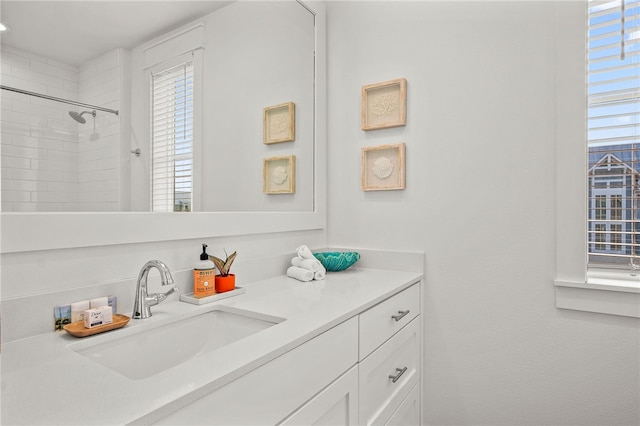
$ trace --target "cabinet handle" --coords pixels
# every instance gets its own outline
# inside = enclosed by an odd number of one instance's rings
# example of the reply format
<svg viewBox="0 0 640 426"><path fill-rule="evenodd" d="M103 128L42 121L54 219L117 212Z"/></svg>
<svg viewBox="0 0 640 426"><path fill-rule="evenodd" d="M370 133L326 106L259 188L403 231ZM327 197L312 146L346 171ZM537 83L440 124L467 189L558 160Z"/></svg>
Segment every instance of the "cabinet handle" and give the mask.
<svg viewBox="0 0 640 426"><path fill-rule="evenodd" d="M398 314L390 316L396 321L398 321L408 314L410 311L411 310L408 310L404 311L398 311Z"/></svg>
<svg viewBox="0 0 640 426"><path fill-rule="evenodd" d="M394 375L389 375L388 377L393 380L391 381L394 383L396 383L400 378L407 370L407 367L405 367L401 369L400 368L396 368L397 375L396 373L395 377Z"/></svg>

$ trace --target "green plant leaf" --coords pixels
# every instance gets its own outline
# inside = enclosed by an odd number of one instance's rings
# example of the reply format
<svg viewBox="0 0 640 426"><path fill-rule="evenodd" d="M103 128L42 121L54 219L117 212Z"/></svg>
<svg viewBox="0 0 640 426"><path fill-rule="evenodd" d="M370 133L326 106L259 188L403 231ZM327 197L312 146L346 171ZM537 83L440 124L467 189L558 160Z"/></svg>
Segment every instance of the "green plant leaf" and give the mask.
<svg viewBox="0 0 640 426"><path fill-rule="evenodd" d="M226 260L224 265L225 271L224 275L228 275L229 272L232 264L234 261L237 255L237 252L235 251L230 255L228 256Z"/></svg>
<svg viewBox="0 0 640 426"><path fill-rule="evenodd" d="M221 276L227 276L229 273L232 264L237 256L237 252L234 251L231 255L227 255L226 260L223 261L222 259L212 255L209 255L210 260L213 261ZM226 255L226 250L225 253Z"/></svg>
<svg viewBox="0 0 640 426"><path fill-rule="evenodd" d="M221 259L215 256L211 255L209 255L210 260L213 261L216 267L221 274L222 275L226 275L222 273L224 268L224 264L225 262Z"/></svg>

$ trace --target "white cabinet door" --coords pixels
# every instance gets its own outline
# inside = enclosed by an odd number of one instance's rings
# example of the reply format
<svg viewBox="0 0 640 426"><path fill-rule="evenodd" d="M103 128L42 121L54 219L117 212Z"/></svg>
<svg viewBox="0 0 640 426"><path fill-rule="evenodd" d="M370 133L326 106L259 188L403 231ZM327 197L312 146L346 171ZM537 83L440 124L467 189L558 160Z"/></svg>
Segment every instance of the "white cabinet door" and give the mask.
<svg viewBox="0 0 640 426"><path fill-rule="evenodd" d="M303 344L243 376L163 418L155 424L184 426L191 425L274 425L281 421L308 401L334 380L357 363L357 318L354 317Z"/></svg>
<svg viewBox="0 0 640 426"><path fill-rule="evenodd" d="M308 402L281 423L284 426L310 426L312 425L353 426L357 424L358 414L358 367L356 365Z"/></svg>
<svg viewBox="0 0 640 426"><path fill-rule="evenodd" d="M392 415L420 378L420 350L421 346L420 317L418 316L359 364L359 387L360 391L359 410L359 420L361 425L384 425Z"/></svg>
<svg viewBox="0 0 640 426"><path fill-rule="evenodd" d="M418 382L407 397L385 425L386 426L416 426L420 424L420 382Z"/></svg>

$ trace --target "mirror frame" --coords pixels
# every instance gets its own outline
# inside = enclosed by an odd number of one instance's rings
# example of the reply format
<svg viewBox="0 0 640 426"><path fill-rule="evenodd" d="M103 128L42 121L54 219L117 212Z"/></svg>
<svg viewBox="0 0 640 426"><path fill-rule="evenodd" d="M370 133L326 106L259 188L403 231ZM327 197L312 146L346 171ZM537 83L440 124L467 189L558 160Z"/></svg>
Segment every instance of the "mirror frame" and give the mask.
<svg viewBox="0 0 640 426"><path fill-rule="evenodd" d="M324 4L318 1L297 1L314 15L315 27L315 69L314 148L314 204L312 212L202 212L178 213L118 212L0 213L1 244L0 253L5 253L138 243L282 232L325 229L326 224L326 151L327 95L326 54L326 14Z"/></svg>

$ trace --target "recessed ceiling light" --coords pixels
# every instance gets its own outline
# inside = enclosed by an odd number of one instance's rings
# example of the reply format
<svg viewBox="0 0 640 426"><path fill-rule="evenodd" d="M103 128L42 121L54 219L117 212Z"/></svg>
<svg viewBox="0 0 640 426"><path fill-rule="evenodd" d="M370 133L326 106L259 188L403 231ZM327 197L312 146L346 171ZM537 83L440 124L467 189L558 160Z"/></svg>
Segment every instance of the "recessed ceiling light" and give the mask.
<svg viewBox="0 0 640 426"><path fill-rule="evenodd" d="M11 28L6 24L1 22L0 23L0 32L3 32L10 31Z"/></svg>

